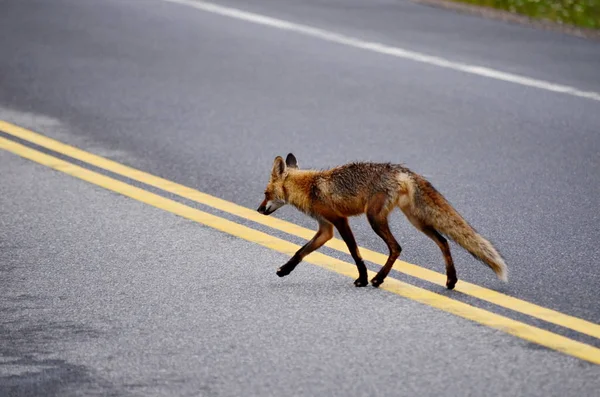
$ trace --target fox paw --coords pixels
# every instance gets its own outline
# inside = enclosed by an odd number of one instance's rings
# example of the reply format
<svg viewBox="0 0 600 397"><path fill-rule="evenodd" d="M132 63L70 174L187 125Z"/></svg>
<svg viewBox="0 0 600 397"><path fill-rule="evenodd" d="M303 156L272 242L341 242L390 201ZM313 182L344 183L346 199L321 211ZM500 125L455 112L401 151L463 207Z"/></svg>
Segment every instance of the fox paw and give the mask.
<svg viewBox="0 0 600 397"><path fill-rule="evenodd" d="M357 287L364 287L368 285L368 280L365 278L359 278L354 281L354 285Z"/></svg>
<svg viewBox="0 0 600 397"><path fill-rule="evenodd" d="M446 284L447 289L451 290L454 289L455 286L458 280L455 278L448 278Z"/></svg>
<svg viewBox="0 0 600 397"><path fill-rule="evenodd" d="M371 280L371 284L375 287L379 287L383 282L383 280L376 276Z"/></svg>
<svg viewBox="0 0 600 397"><path fill-rule="evenodd" d="M279 268L276 273L279 277L283 277L289 275L291 272L293 270L284 266L283 266Z"/></svg>

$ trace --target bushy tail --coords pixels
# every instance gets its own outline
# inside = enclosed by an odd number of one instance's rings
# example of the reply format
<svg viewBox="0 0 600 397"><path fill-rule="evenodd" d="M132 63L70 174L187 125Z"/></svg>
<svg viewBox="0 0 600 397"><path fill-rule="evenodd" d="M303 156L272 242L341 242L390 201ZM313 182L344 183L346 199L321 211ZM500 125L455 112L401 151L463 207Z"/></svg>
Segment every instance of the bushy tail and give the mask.
<svg viewBox="0 0 600 397"><path fill-rule="evenodd" d="M506 282L508 278L508 269L502 257L489 241L481 236L451 205L430 183L421 179L418 183L420 190L417 194L418 198L417 208L419 208L418 215L423 221L432 226L440 233L447 236L467 251L474 257L489 266L496 274L499 279Z"/></svg>

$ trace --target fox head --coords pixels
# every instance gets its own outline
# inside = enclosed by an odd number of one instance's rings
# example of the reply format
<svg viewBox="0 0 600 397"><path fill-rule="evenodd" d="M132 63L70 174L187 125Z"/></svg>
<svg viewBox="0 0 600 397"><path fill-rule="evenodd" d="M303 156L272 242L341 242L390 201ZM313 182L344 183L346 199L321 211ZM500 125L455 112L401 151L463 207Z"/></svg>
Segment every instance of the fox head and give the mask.
<svg viewBox="0 0 600 397"><path fill-rule="evenodd" d="M284 181L289 172L289 168L298 168L296 157L291 153L289 153L286 158L285 163L281 156L275 157L269 181L266 187L264 194L265 196L257 211L262 214L269 215L286 204L286 195L284 189Z"/></svg>

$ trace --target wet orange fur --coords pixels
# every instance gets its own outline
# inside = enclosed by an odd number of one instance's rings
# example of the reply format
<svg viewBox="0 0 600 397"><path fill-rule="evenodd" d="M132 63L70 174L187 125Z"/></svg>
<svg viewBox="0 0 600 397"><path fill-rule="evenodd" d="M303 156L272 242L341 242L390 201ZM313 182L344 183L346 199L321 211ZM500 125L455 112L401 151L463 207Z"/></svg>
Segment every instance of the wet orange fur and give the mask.
<svg viewBox="0 0 600 397"><path fill-rule="evenodd" d="M360 277L354 283L362 287L367 273L345 218L366 214L372 229L387 243L390 253L387 262L372 281L375 286L381 284L402 250L390 231L387 221L390 212L396 207L400 208L410 222L438 245L444 256L448 278L448 288L453 288L457 279L448 243L442 234L448 236L475 257L489 266L502 279L506 279L506 266L502 258L489 241L480 236L458 213L444 197L425 178L398 164L361 162L348 164L325 170L302 170L298 168L295 157L290 153L285 161L279 155L275 158L269 182L265 191L265 198L258 210L265 209L268 203L289 204L317 220L320 225L318 234L299 251L289 263L280 268L286 275L308 254L319 247L332 237L328 230L333 224L340 230L359 268Z"/></svg>

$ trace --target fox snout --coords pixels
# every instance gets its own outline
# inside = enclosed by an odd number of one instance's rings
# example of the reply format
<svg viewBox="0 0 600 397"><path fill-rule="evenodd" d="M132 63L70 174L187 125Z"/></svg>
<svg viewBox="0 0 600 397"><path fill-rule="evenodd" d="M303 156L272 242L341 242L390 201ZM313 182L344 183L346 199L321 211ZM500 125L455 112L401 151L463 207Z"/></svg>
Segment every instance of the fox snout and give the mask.
<svg viewBox="0 0 600 397"><path fill-rule="evenodd" d="M257 210L260 213L264 215L268 215L270 214L269 209L270 211L270 202L265 199L266 200L263 200Z"/></svg>
<svg viewBox="0 0 600 397"><path fill-rule="evenodd" d="M265 214L266 210L266 206L263 204L262 204L258 207L257 211L262 214Z"/></svg>
<svg viewBox="0 0 600 397"><path fill-rule="evenodd" d="M275 200L274 201L268 200L270 201L264 200L260 205L257 210L260 213L264 215L270 215L283 205L284 204L280 202Z"/></svg>

